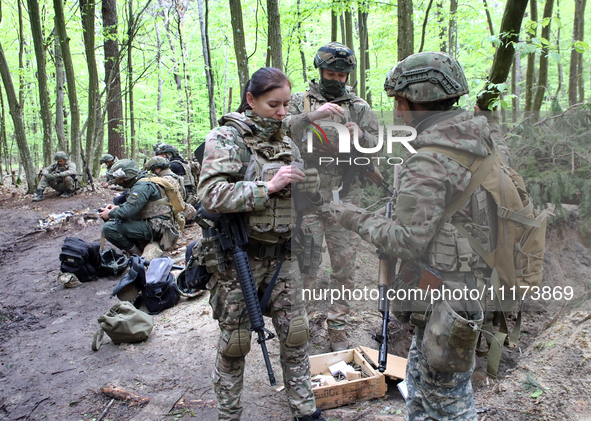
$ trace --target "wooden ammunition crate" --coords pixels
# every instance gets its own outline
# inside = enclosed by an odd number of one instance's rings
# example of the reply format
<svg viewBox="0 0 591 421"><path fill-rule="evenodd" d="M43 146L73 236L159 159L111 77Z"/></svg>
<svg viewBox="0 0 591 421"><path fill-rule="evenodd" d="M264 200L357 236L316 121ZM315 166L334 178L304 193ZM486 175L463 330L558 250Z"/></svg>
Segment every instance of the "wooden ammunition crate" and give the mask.
<svg viewBox="0 0 591 421"><path fill-rule="evenodd" d="M312 377L318 374L330 374L328 367L341 361L348 363L354 362L361 367L362 371L370 377L360 378L362 379L340 382L334 385L319 386L313 389L317 407L324 409L328 409L384 396L387 390L387 386L385 382L385 376L372 368L370 364L356 348L337 352L310 356L311 371Z"/></svg>

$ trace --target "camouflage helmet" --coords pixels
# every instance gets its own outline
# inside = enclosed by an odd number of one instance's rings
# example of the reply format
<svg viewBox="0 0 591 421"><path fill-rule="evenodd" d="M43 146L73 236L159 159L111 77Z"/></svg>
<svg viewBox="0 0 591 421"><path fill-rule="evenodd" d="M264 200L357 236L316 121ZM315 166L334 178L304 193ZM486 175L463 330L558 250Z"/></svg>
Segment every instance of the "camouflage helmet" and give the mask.
<svg viewBox="0 0 591 421"><path fill-rule="evenodd" d="M102 156L99 161L101 165L112 161L116 159L115 158L113 155L109 154L106 154Z"/></svg>
<svg viewBox="0 0 591 421"><path fill-rule="evenodd" d="M170 161L166 158L160 156L157 156L150 158L145 165L146 170L154 172L155 169L159 168L165 170L163 169L168 169L170 166Z"/></svg>
<svg viewBox="0 0 591 421"><path fill-rule="evenodd" d="M178 155L179 153L177 148L171 145L161 142L160 142L153 146L154 151L156 155L162 154L166 154L171 153L173 157L174 156Z"/></svg>
<svg viewBox="0 0 591 421"><path fill-rule="evenodd" d="M337 42L331 42L322 46L317 52L314 58L314 64L315 68L327 69L327 70L346 73L352 72L356 67L356 58L354 52L349 48L347 46Z"/></svg>
<svg viewBox="0 0 591 421"><path fill-rule="evenodd" d="M63 151L58 151L54 156L54 161L62 160L66 160L66 162L69 158L67 153Z"/></svg>
<svg viewBox="0 0 591 421"><path fill-rule="evenodd" d="M468 85L462 67L456 59L444 53L438 52L424 52L411 55L400 62L388 72L384 85L384 89L389 97L396 96L403 97L414 103L423 103L440 101L445 99L458 97L469 92Z"/></svg>
<svg viewBox="0 0 591 421"><path fill-rule="evenodd" d="M118 161L111 167L107 173L107 175L115 179L119 179L130 180L135 178L141 173L135 161L131 159L123 159Z"/></svg>

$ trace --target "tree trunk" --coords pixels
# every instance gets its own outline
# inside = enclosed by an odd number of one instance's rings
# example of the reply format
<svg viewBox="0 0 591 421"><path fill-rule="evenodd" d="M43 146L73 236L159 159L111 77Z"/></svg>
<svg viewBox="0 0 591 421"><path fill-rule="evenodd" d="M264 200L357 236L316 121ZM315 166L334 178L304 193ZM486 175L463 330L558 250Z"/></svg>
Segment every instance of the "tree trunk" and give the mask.
<svg viewBox="0 0 591 421"><path fill-rule="evenodd" d="M582 79L583 68L582 65L582 53L577 52L575 48L572 48L571 53L569 72L569 90L568 88L569 105L577 104L578 99L579 84L583 86ZM575 9L573 27L573 34L572 41L583 41L584 35L584 12L586 5L586 0L575 0ZM580 102L584 101L583 95L581 95Z"/></svg>
<svg viewBox="0 0 591 421"><path fill-rule="evenodd" d="M487 110L489 106L490 101L497 99L499 94L498 89L492 85L504 83L507 79L514 53L514 46L518 41L518 37L528 0L508 0L505 9L499 33L501 44L496 51L487 84L483 91L479 96L477 102L480 109Z"/></svg>
<svg viewBox="0 0 591 421"><path fill-rule="evenodd" d="M166 31L167 37L172 54L170 58L173 63L172 71L178 91L182 91L182 84L179 72L178 71L178 63L176 59L176 49L172 40L171 34L172 32L170 28L168 15L164 12L165 6L163 0L159 0L160 12L163 18Z"/></svg>
<svg viewBox="0 0 591 421"><path fill-rule="evenodd" d="M487 2L487 0L483 0L483 3L487 20L488 27L490 34L494 36L495 34L494 30L491 16L489 8Z"/></svg>
<svg viewBox="0 0 591 421"><path fill-rule="evenodd" d="M437 5L437 11L436 13L437 17L437 21L440 28L439 36L440 44L440 52L447 52L446 27L444 24L443 11L443 4L441 0L438 0Z"/></svg>
<svg viewBox="0 0 591 421"><path fill-rule="evenodd" d="M242 92L250 76L248 65L248 58L246 52L241 3L240 0L229 0L231 19L233 32L234 46L237 63L239 82L240 80L240 88Z"/></svg>
<svg viewBox="0 0 591 421"><path fill-rule="evenodd" d="M157 113L158 129L157 136L160 141L162 138L162 134L161 130L162 124L162 101L163 85L162 70L163 66L162 61L162 43L161 39L160 30L157 21L155 24L155 29L157 40L157 52L158 74L158 85L157 108Z"/></svg>
<svg viewBox="0 0 591 421"><path fill-rule="evenodd" d="M337 41L338 31L338 16L335 10L336 4L337 3L333 0L331 8L331 42L335 42ZM300 3L300 1L299 0L298 1L298 7ZM298 10L299 12L299 7Z"/></svg>
<svg viewBox="0 0 591 421"><path fill-rule="evenodd" d="M86 128L86 150L85 157L90 170L95 175L99 175L94 170L95 167L99 167L98 162L95 163L91 157L94 157L96 148L96 137L95 139L97 119L96 121L97 109L99 100L98 95L98 84L99 80L95 54L95 2L86 0L80 0L80 7L87 65L89 77L88 90L88 114Z"/></svg>
<svg viewBox="0 0 591 421"><path fill-rule="evenodd" d="M426 28L428 20L430 10L432 6L433 0L429 0L429 2L426 10L424 19L422 27L421 40L420 44L419 53L423 51Z"/></svg>
<svg viewBox="0 0 591 421"><path fill-rule="evenodd" d="M406 57L414 53L414 37L413 14L413 5L412 0L398 0L398 7L398 61L400 61Z"/></svg>
<svg viewBox="0 0 591 421"><path fill-rule="evenodd" d="M177 17L178 15L177 27L179 38L179 45L180 45L182 61L185 97L185 107L187 126L187 153L190 154L191 148L191 127L192 121L191 116L190 99L191 95L190 92L189 77L185 58L186 54L186 46L183 37L183 32L182 30L184 14L186 13L187 9L179 5L177 8Z"/></svg>
<svg viewBox="0 0 591 421"><path fill-rule="evenodd" d="M544 100L548 82L548 53L549 51L548 44L545 44L542 49L540 57L539 68L539 74L536 93L534 99L532 109L535 115L533 120L537 120ZM552 17L554 0L546 0L544 10L543 19ZM541 34L542 38L550 41L551 19L547 26L543 27Z"/></svg>
<svg viewBox="0 0 591 421"><path fill-rule="evenodd" d="M77 168L82 168L82 161L80 155L80 116L79 105L77 101L77 95L74 69L69 44L69 40L66 29L63 6L62 0L53 0L55 15L55 26L61 49L65 69L70 116L70 159L76 164Z"/></svg>
<svg viewBox="0 0 591 421"><path fill-rule="evenodd" d="M359 54L357 59L359 70L359 96L364 99L366 98L366 77L367 73L366 68L365 55L367 48L367 38L366 36L367 32L367 28L365 25L363 15L368 13L361 9L366 9L366 7L363 0L358 4L358 26L359 48Z"/></svg>
<svg viewBox="0 0 591 421"><path fill-rule="evenodd" d="M283 71L282 42L279 7L279 0L267 0L268 30L269 41L271 58L272 58L272 66Z"/></svg>
<svg viewBox="0 0 591 421"><path fill-rule="evenodd" d="M536 54L533 52L528 54L525 87L525 101L524 114L526 115L531 112L532 108L534 93L534 88ZM530 19L536 23L538 19L537 6L537 1L530 1ZM532 43L532 39L537 36L537 26L530 31L528 37L529 43Z"/></svg>
<svg viewBox="0 0 591 421"><path fill-rule="evenodd" d="M558 79L558 86L556 90L555 97L556 101L558 101L559 96L561 92L564 100L564 72L563 67L562 60L557 61ZM555 41L555 47L558 54L560 54L560 43L561 27L559 26L557 30L557 35ZM560 5L559 0L557 0L557 6L556 17L560 22Z"/></svg>
<svg viewBox="0 0 591 421"><path fill-rule="evenodd" d="M300 0L297 0L297 31L298 43L300 55L302 66L303 79L306 84L307 81L306 55L303 48L303 39L301 27L301 19ZM336 20L334 15L331 11L332 20L331 18L331 39L332 41L333 32L334 30L334 36L336 41Z"/></svg>
<svg viewBox="0 0 591 421"><path fill-rule="evenodd" d="M513 60L511 80L512 85L511 90L514 95L515 95L512 99L512 122L516 124L519 117L520 105L520 94L521 72L521 67L520 54L515 54Z"/></svg>
<svg viewBox="0 0 591 421"><path fill-rule="evenodd" d="M33 162L27 142L24 123L21 106L18 102L8 66L1 43L0 44L0 73L7 95L10 113L13 121L15 136L19 150L21 162L24 168L27 184L27 193L34 193L36 186L36 174L33 166Z"/></svg>
<svg viewBox="0 0 591 421"><path fill-rule="evenodd" d="M102 0L102 13L104 33L104 45L106 100L106 104L108 124L108 153L121 159L125 156L123 118L123 108L121 92L120 55L118 39L118 29L117 0Z"/></svg>
<svg viewBox="0 0 591 421"><path fill-rule="evenodd" d="M134 100L133 64L132 55L132 46L133 38L131 35L133 32L132 28L134 27L133 0L129 0L128 7L129 22L128 23L128 42L127 51L128 55L127 59L127 74L128 84L129 106L130 141L131 157L135 161L137 157L137 153L135 127Z"/></svg>
<svg viewBox="0 0 591 421"><path fill-rule="evenodd" d="M68 147L65 130L64 121L65 120L64 113L64 87L65 79L64 68L61 50L59 43L59 38L56 34L54 42L56 74L56 82L55 127L58 140L58 150L68 152Z"/></svg>
<svg viewBox="0 0 591 421"><path fill-rule="evenodd" d="M198 7L200 26L201 31L202 51L204 59L204 64L209 102L209 107L210 129L212 129L217 126L214 91L214 81L211 60L210 50L206 19L204 13L204 0L198 0ZM207 9L207 0L205 0L205 6Z"/></svg>
<svg viewBox="0 0 591 421"><path fill-rule="evenodd" d="M345 21L343 15L343 13L341 13L339 17L341 30L341 42L343 45L347 45L346 38Z"/></svg>
<svg viewBox="0 0 591 421"><path fill-rule="evenodd" d="M455 57L457 53L457 16L456 16L458 5L458 0L450 0L450 16L448 36L449 55Z"/></svg>
<svg viewBox="0 0 591 421"><path fill-rule="evenodd" d="M19 103L21 107L24 107L25 98L24 89L25 82L24 81L25 70L24 59L25 50L24 33L23 17L22 6L22 0L17 0L18 9L19 31Z"/></svg>
<svg viewBox="0 0 591 421"><path fill-rule="evenodd" d="M43 153L44 165L48 166L53 162L52 143L52 124L51 111L50 107L51 103L49 96L47 84L46 57L44 44L45 40L41 25L41 17L40 17L38 0L27 0L29 14L35 52L37 67L37 75L39 94L39 100L40 112L43 128Z"/></svg>
<svg viewBox="0 0 591 421"><path fill-rule="evenodd" d="M3 92L0 86L0 103L1 111L0 144L0 149L3 151L2 154L4 158L5 169L8 174L9 171L11 158L9 153L7 141L6 124L6 117L4 99Z"/></svg>
<svg viewBox="0 0 591 421"><path fill-rule="evenodd" d="M355 49L354 47L353 30L352 13L351 13L350 4L344 12L345 20L346 40L346 44L354 53ZM353 70L349 75L348 83L353 87L355 92L357 92L357 87L356 89L357 81L357 77L356 70Z"/></svg>

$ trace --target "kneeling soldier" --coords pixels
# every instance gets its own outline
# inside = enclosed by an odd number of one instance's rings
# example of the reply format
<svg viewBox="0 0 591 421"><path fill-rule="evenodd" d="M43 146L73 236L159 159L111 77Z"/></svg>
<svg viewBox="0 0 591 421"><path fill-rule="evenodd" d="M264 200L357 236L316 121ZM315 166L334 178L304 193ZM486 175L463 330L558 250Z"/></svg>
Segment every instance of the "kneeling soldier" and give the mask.
<svg viewBox="0 0 591 421"><path fill-rule="evenodd" d="M160 244L165 251L173 248L179 235L177 226L174 221L173 208L163 188L148 180L147 175L141 173L134 160L124 159L114 164L108 174L113 177L118 185L128 189L127 200L120 207L110 204L100 211L100 215L103 220L107 221L103 227L102 231L106 239L119 248L133 254L141 255L140 247L154 240L160 240Z"/></svg>

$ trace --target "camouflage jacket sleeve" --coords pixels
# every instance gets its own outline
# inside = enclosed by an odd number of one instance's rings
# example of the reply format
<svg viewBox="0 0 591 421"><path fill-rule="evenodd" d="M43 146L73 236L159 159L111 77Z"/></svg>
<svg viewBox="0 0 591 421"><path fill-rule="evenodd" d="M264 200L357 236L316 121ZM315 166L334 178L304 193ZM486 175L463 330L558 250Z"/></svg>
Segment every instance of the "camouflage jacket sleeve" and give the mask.
<svg viewBox="0 0 591 421"><path fill-rule="evenodd" d="M341 223L344 227L358 233L364 240L372 243L384 253L407 260L413 260L422 256L435 235L446 208L455 196L462 193L470 180L469 171L447 157L433 153L418 153L409 158L400 176L400 187L396 205L396 220L392 221L368 211L361 209L355 212L348 210L342 216Z"/></svg>
<svg viewBox="0 0 591 421"><path fill-rule="evenodd" d="M44 168L41 172L42 175L47 175L55 171L57 167L57 163L54 163L48 167Z"/></svg>
<svg viewBox="0 0 591 421"><path fill-rule="evenodd" d="M198 187L198 196L203 206L207 211L215 213L224 213L245 212L265 209L269 198L266 183L261 181L236 181L241 178L240 173L243 164L240 159L238 145L236 144L234 132L224 126L211 131L206 138L206 143Z"/></svg>
<svg viewBox="0 0 591 421"><path fill-rule="evenodd" d="M109 219L120 219L125 220L133 218L146 204L150 200L157 200L161 198L158 189L153 182L138 182L131 187L126 202L116 209L109 211Z"/></svg>
<svg viewBox="0 0 591 421"><path fill-rule="evenodd" d="M70 162L66 165L68 165L68 169L60 173L61 176L76 176L77 174L77 169L75 163L71 162Z"/></svg>
<svg viewBox="0 0 591 421"><path fill-rule="evenodd" d="M367 102L359 99L352 105L356 113L356 117L354 120L363 132L363 137L359 141L360 145L366 147L375 147L378 143L378 121L376 115Z"/></svg>
<svg viewBox="0 0 591 421"><path fill-rule="evenodd" d="M306 132L306 127L310 122L307 117L309 112L304 111L304 92L292 94L288 115L284 121L289 130L290 136L298 145L302 141Z"/></svg>

